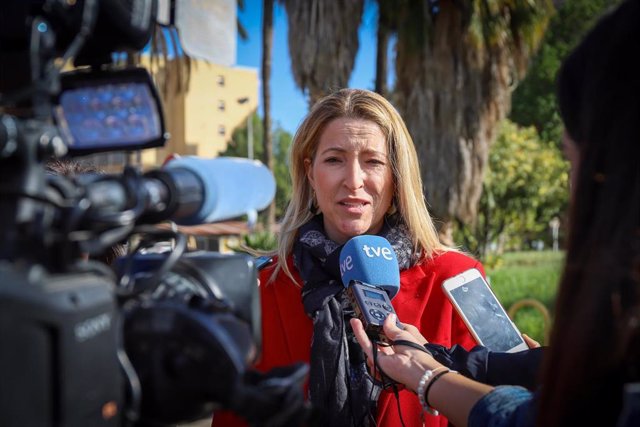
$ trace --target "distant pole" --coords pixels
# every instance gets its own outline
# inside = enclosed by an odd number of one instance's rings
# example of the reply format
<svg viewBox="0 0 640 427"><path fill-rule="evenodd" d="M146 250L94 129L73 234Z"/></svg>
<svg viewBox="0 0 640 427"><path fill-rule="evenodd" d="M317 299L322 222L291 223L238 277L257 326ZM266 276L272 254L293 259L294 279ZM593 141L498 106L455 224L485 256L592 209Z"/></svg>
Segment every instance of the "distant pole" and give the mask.
<svg viewBox="0 0 640 427"><path fill-rule="evenodd" d="M272 171L274 171L273 144L271 129L271 78L272 64L274 0L263 0L262 42L262 95L263 109L262 132L262 159L264 164ZM276 207L274 198L267 208L265 214L267 231L273 232L275 224L275 219Z"/></svg>
<svg viewBox="0 0 640 427"><path fill-rule="evenodd" d="M253 122L252 118L253 114L250 114L247 119L247 130L248 152L248 158L250 159L254 159L253 135Z"/></svg>
<svg viewBox="0 0 640 427"><path fill-rule="evenodd" d="M248 159L254 159L253 135L253 122L252 118L254 112L250 111L247 117L247 139ZM243 97L236 100L241 105L245 104L249 102L249 97Z"/></svg>
<svg viewBox="0 0 640 427"><path fill-rule="evenodd" d="M560 221L557 217L553 217L555 218L552 218L549 224L551 228L553 243L553 251L558 251L559 249L559 233Z"/></svg>

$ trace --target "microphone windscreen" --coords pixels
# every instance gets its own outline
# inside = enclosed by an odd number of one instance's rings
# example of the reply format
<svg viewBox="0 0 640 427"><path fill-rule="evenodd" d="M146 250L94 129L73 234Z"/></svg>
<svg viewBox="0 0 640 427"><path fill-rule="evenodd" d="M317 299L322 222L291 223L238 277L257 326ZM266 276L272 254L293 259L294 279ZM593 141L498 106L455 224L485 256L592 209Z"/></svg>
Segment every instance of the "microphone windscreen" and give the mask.
<svg viewBox="0 0 640 427"><path fill-rule="evenodd" d="M164 165L162 169L170 169L179 168L188 170L195 174L202 183L203 202L199 211L190 217L181 220L181 224L195 224L210 223L249 214L250 215L267 207L275 197L276 185L275 180L270 170L259 161L242 158L221 157L210 159L206 159L193 156L186 156L173 159Z"/></svg>
<svg viewBox="0 0 640 427"><path fill-rule="evenodd" d="M352 280L357 280L370 285L384 289L392 299L397 293L400 285L399 267L395 252L388 240L380 236L368 235L362 235L351 238L343 247L340 254L340 271L343 284L347 288Z"/></svg>

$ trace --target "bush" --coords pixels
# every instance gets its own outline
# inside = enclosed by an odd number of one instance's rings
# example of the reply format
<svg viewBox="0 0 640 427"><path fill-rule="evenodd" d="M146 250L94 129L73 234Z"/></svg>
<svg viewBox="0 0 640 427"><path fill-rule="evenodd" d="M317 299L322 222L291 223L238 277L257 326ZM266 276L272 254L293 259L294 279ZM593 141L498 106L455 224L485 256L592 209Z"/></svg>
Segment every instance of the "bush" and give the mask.
<svg viewBox="0 0 640 427"><path fill-rule="evenodd" d="M562 217L568 203L568 165L555 145L542 141L534 128L521 128L505 119L500 128L500 132L489 153L489 166L483 182L483 192L480 200L476 222L472 225L460 224L454 235L454 239L470 251L485 259L488 254L507 250L523 250L531 240L546 240L550 245L549 221L555 217Z"/></svg>
<svg viewBox="0 0 640 427"><path fill-rule="evenodd" d="M244 245L247 247L257 251L274 251L277 247L277 238L275 234L267 231L262 231L249 234L244 237Z"/></svg>

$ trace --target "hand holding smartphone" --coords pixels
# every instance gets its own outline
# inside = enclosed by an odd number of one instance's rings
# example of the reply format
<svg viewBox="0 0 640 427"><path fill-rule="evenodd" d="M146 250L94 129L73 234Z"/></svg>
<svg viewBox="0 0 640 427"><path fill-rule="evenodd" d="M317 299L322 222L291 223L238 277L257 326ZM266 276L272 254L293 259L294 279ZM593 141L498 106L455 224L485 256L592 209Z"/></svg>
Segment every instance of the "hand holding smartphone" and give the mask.
<svg viewBox="0 0 640 427"><path fill-rule="evenodd" d="M516 352L528 349L527 345L518 329L510 319L488 284L477 269L470 269L443 282L442 286L443 290L463 320L478 343L495 352Z"/></svg>

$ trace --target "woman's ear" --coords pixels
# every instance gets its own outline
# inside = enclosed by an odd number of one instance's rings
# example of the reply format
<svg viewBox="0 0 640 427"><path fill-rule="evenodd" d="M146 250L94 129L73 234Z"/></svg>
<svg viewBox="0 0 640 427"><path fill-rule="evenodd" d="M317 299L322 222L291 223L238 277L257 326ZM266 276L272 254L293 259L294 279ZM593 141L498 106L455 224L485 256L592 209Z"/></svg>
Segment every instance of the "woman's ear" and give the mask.
<svg viewBox="0 0 640 427"><path fill-rule="evenodd" d="M305 173L308 180L312 188L315 190L315 185L313 180L312 171L313 166L312 164L312 160L308 158L305 158L304 161Z"/></svg>

